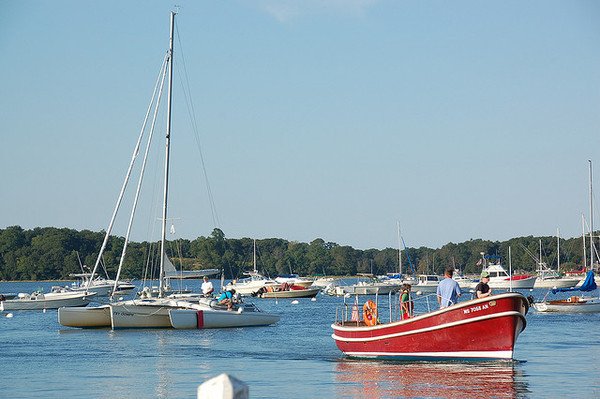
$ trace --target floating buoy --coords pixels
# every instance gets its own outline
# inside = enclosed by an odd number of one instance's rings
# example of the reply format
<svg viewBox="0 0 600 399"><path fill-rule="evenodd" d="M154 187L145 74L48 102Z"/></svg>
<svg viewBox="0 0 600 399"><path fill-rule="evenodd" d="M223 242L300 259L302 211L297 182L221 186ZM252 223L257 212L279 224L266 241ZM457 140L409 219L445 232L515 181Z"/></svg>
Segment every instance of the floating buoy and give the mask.
<svg viewBox="0 0 600 399"><path fill-rule="evenodd" d="M12 318L13 317L13 313L9 313L4 317L8 318Z"/></svg>
<svg viewBox="0 0 600 399"><path fill-rule="evenodd" d="M294 300L290 303L293 304L297 304L300 302L298 300Z"/></svg>
<svg viewBox="0 0 600 399"><path fill-rule="evenodd" d="M312 300L310 301L315 302L317 300L316 297L314 297L310 299Z"/></svg>
<svg viewBox="0 0 600 399"><path fill-rule="evenodd" d="M416 292L416 295L422 295L422 290L421 292L420 290Z"/></svg>
<svg viewBox="0 0 600 399"><path fill-rule="evenodd" d="M347 293L343 296L346 298L350 298L351 296L351 294L349 293Z"/></svg>
<svg viewBox="0 0 600 399"><path fill-rule="evenodd" d="M43 312L44 313L46 313L46 309L44 307Z"/></svg>

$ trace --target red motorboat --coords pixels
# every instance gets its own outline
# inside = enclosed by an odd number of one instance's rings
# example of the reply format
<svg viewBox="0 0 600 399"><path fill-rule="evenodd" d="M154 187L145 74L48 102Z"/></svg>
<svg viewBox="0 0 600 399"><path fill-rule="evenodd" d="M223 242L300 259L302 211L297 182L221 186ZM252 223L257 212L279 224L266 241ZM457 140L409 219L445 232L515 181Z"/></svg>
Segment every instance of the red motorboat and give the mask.
<svg viewBox="0 0 600 399"><path fill-rule="evenodd" d="M364 316L361 320L357 315L357 304L346 304L353 309L351 313L346 310L342 312L342 319L331 325L334 331L332 336L340 350L345 354L352 357L408 360L409 359L512 359L517 336L526 328L526 317L529 307L529 302L521 293L510 292L484 298L461 302L449 307L420 315L404 320L380 323L377 316L377 311L370 300L364 306ZM354 316L348 319L350 313Z"/></svg>

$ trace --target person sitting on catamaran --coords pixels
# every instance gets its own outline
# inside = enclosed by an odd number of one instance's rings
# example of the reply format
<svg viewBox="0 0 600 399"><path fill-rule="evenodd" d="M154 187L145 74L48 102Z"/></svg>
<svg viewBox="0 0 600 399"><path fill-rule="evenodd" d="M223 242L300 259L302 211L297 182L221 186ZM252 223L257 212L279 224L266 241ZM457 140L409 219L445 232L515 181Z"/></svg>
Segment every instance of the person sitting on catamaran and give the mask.
<svg viewBox="0 0 600 399"><path fill-rule="evenodd" d="M233 303L235 291L233 288L232 290L228 290L223 292L219 297L216 302L220 305L227 305L228 310L231 310L233 306Z"/></svg>
<svg viewBox="0 0 600 399"><path fill-rule="evenodd" d="M204 276L204 281L201 286L201 289L204 297L210 297L214 291L214 288L212 282L210 282L208 276Z"/></svg>

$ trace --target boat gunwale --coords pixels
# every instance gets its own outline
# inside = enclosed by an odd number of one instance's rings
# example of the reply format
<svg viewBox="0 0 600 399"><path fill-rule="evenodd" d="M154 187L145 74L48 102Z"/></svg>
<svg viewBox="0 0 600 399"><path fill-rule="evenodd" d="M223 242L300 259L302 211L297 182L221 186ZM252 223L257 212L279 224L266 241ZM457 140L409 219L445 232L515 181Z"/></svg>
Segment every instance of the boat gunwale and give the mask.
<svg viewBox="0 0 600 399"><path fill-rule="evenodd" d="M514 297L521 297L523 302L526 306L525 314L527 314L529 307L529 303L523 294L516 292L509 292L489 297L474 299L468 301L460 302L454 305L416 316L405 320L401 320L393 322L378 324L374 326L347 326L334 323L330 326L335 330L351 332L362 332L373 331L412 323L445 313L467 307L470 307L476 304L488 302L495 300ZM518 312L525 319L524 314ZM472 319L464 319L468 321Z"/></svg>

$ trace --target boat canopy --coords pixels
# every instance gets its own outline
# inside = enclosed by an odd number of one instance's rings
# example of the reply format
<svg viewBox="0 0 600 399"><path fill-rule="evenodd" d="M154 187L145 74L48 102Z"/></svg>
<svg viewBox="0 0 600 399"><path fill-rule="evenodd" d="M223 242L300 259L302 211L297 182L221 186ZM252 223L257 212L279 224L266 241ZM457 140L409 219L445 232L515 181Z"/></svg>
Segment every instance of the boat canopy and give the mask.
<svg viewBox="0 0 600 399"><path fill-rule="evenodd" d="M552 293L562 292L581 291L586 292L595 290L597 287L594 277L594 271L588 271L585 280L582 285L578 287L568 288L562 288L552 289Z"/></svg>

